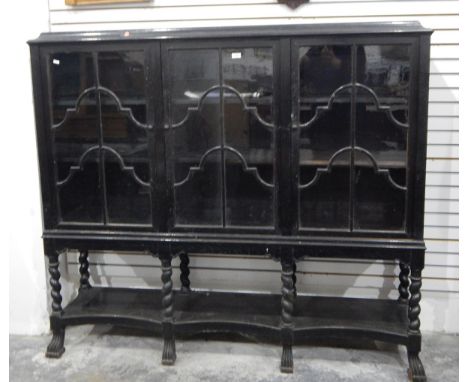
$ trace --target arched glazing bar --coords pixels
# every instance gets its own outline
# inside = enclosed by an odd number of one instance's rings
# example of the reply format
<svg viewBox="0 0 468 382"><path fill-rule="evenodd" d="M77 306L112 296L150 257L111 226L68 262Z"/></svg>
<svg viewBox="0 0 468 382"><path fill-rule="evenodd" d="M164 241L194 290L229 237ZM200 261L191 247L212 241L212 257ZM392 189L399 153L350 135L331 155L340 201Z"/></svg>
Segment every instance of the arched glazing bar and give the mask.
<svg viewBox="0 0 468 382"><path fill-rule="evenodd" d="M274 129L275 125L272 123L266 121L259 115L257 107L253 106L249 106L242 95L238 90L231 86L227 85L215 85L206 90L200 97L198 101L197 106L191 106L187 108L187 112L183 118L179 122L173 123L170 126L166 125L165 129L177 128L183 126L187 122L191 115L200 112L204 102L209 94L215 91L219 91L230 92L234 94L241 102L243 111L247 112L253 115L260 124L264 127L268 129Z"/></svg>
<svg viewBox="0 0 468 382"><path fill-rule="evenodd" d="M392 177L389 169L384 169L380 168L377 161L371 153L367 150L363 148L358 146L353 147L348 146L341 149L335 152L332 156L328 162L326 167L317 168L316 172L313 178L308 182L303 184L299 184L299 189L303 190L304 189L314 186L319 180L322 174L327 174L331 173L333 166L333 162L342 154L353 150L362 153L370 159L375 174L384 176L391 186L396 189L402 191L406 191L408 187L399 185Z"/></svg>
<svg viewBox="0 0 468 382"><path fill-rule="evenodd" d="M224 145L226 146L215 146L206 151L202 156L198 165L190 167L186 176L180 181L176 181L174 184L175 187L179 187L190 181L197 172L203 171L207 159L211 154L222 150L230 152L234 154L240 161L244 172L252 174L259 183L266 188L273 189L274 185L264 180L260 175L257 168L249 166L247 161L243 155L239 151L232 147Z"/></svg>
<svg viewBox="0 0 468 382"><path fill-rule="evenodd" d="M83 100L87 95L92 94L96 92L110 96L114 101L117 107L119 113L123 114L129 118L133 124L142 129L147 130L151 130L152 126L148 124L144 124L138 121L135 117L133 113L131 108L123 106L120 100L116 94L111 90L105 87L101 86L94 86L84 90L77 99L73 108L67 108L65 114L64 118L58 123L52 125L52 129L57 130L61 128L68 121L71 116L76 114L79 112L80 106Z"/></svg>
<svg viewBox="0 0 468 382"><path fill-rule="evenodd" d="M86 157L87 157L92 153L100 150L108 152L112 154L116 158L119 165L121 171L126 172L131 175L135 182L144 187L149 188L151 183L143 181L137 174L134 167L125 165L125 163L121 155L117 151L112 148L108 146L102 146L96 145L89 148L83 153L79 159L77 164L70 167L68 175L62 180L57 181L56 186L61 187L68 183L78 171L82 171Z"/></svg>
<svg viewBox="0 0 468 382"><path fill-rule="evenodd" d="M327 104L323 106L316 106L315 113L312 118L308 121L304 123L299 123L293 126L293 128L299 128L304 129L312 126L315 121L319 119L321 115L327 112L332 109L334 101L337 96L344 91L348 89L362 89L368 93L369 93L377 109L377 111L384 112L392 123L396 126L402 128L408 128L410 124L401 122L396 119L390 106L382 105L376 93L372 89L365 85L360 83L351 83L345 84L336 89L331 95L328 100Z"/></svg>

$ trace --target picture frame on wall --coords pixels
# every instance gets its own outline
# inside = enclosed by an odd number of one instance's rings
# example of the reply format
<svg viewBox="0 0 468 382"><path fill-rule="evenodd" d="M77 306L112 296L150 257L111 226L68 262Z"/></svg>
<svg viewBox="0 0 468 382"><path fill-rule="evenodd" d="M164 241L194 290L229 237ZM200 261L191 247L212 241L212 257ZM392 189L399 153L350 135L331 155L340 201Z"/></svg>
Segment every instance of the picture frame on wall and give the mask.
<svg viewBox="0 0 468 382"><path fill-rule="evenodd" d="M65 4L73 6L80 5L87 5L92 4L96 5L103 4L126 3L148 2L152 0L65 0ZM310 0L278 0L278 3L287 5L290 8L294 9L305 3L306 3Z"/></svg>
<svg viewBox="0 0 468 382"><path fill-rule="evenodd" d="M297 8L302 5L309 2L309 0L278 0L278 3L283 4L284 4L290 8L293 9Z"/></svg>
<svg viewBox="0 0 468 382"><path fill-rule="evenodd" d="M87 5L113 4L120 3L127 3L148 2L152 0L65 0L65 4L70 6Z"/></svg>

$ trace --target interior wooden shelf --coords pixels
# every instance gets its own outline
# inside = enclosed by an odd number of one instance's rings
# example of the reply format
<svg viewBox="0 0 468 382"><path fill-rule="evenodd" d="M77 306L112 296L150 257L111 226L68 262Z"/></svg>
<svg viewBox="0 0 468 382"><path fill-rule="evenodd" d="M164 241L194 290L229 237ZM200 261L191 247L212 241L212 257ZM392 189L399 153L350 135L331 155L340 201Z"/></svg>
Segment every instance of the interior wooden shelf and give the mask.
<svg viewBox="0 0 468 382"><path fill-rule="evenodd" d="M406 168L406 159L407 153L403 150L369 150L376 160L379 168ZM131 145L112 142L107 144L114 148L124 157L127 164L134 163L138 163L146 161L147 149L147 144L141 144ZM310 149L300 149L300 156L299 165L302 167L326 167L334 153L333 151L314 151ZM263 165L268 166L273 166L275 149L254 148L242 153L248 165L253 166ZM70 144L63 143L57 145L57 151L61 162L65 162L76 163L82 154L91 144L80 144L76 143ZM185 164L191 166L198 166L203 153L200 149L200 153L176 155L178 164ZM373 167L371 160L366 156L360 154L355 156L355 166L364 167ZM350 166L349 156L345 158L345 154L333 161L333 166ZM205 163L215 163L220 161L219 156L213 155L206 158ZM227 164L241 163L236 157L233 161L229 160Z"/></svg>
<svg viewBox="0 0 468 382"><path fill-rule="evenodd" d="M370 153L372 154L380 168L405 168L407 153L405 150L399 150L369 149ZM311 166L326 167L334 153L334 151L321 150L319 151L314 151L310 149L300 149L300 166ZM370 159L366 156L360 153L355 156L355 166L364 167L372 167L373 165ZM333 161L333 166L350 166L349 154L343 154Z"/></svg>

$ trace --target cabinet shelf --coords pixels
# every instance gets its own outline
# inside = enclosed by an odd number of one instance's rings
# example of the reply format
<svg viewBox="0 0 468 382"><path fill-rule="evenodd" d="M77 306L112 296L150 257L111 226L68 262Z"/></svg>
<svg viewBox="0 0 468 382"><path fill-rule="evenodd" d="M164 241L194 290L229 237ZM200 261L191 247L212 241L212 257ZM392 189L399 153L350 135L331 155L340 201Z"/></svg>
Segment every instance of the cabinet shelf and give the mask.
<svg viewBox="0 0 468 382"><path fill-rule="evenodd" d="M408 99L404 97L386 96L378 96L378 99L381 105L392 105L392 110L394 106L395 107L400 109L408 106ZM328 95L320 95L312 97L302 97L298 100L301 106L320 105L326 105L330 100L331 93ZM358 104L362 104L375 105L375 101L370 95L364 96L357 95L355 101ZM337 95L333 100L333 103L345 104L351 102L350 95L344 96Z"/></svg>
<svg viewBox="0 0 468 382"><path fill-rule="evenodd" d="M176 335L184 336L193 334L218 332L243 334L250 338L280 342L281 326L281 296L276 294L192 291L188 293L174 292L174 322ZM359 333L371 339L388 341L403 344L407 342L407 304L387 300L306 296L300 295L296 298L293 322L298 343L305 343L314 339L323 337L344 338L354 336ZM161 291L153 289L137 289L92 287L94 288L81 290L77 298L65 308L61 320L68 325L90 323L108 322L131 327L160 331L162 323Z"/></svg>
<svg viewBox="0 0 468 382"><path fill-rule="evenodd" d="M407 153L403 150L387 150L383 151L375 150L370 150L380 168L391 169L393 168L398 169L406 168L406 159ZM312 151L309 149L300 149L300 159L299 163L301 167L326 167L334 152L330 151ZM360 155L356 155L354 163L356 167L373 167L373 165L369 158ZM350 166L350 160L339 158L333 161L333 166Z"/></svg>
<svg viewBox="0 0 468 382"><path fill-rule="evenodd" d="M406 168L406 151L395 151L382 151L372 152L380 168ZM309 149L301 149L299 166L308 167L326 167L333 154L331 151L318 151L314 152ZM272 166L274 159L274 152L270 149L251 149L246 153L242 153L247 163L251 166ZM112 147L133 163L146 162L147 158L144 154L147 149L146 145L138 145L130 147L124 144L113 143ZM79 145L74 142L72 150L67 149L67 144L63 144L63 147L57 151L61 156L62 162L74 163L78 160L80 156L89 145ZM189 155L178 156L178 163L188 166L198 166L202 155L198 153ZM359 158L359 155L355 161L355 166L364 167L372 167L372 164L368 158ZM333 166L349 166L349 160L338 159L333 162ZM207 158L205 162L216 162L216 159ZM237 162L227 162L232 165Z"/></svg>

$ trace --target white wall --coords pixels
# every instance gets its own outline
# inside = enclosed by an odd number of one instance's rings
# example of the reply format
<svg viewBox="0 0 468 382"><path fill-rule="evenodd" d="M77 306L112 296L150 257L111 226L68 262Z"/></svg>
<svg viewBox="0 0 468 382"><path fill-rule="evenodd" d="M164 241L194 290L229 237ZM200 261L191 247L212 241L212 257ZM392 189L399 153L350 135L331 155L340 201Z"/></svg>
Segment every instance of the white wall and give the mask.
<svg viewBox="0 0 468 382"><path fill-rule="evenodd" d="M29 55L29 49L26 41L37 36L40 32L48 30L48 11L47 0L27 0L19 2L10 2L8 7L4 7L2 11L4 19L1 24L6 30L2 34L2 63L4 67L1 71L4 76L1 81L2 91L1 111L2 117L2 145L1 149L2 181L2 191L7 193L2 196L2 217L6 230L5 240L1 240L1 251L3 255L9 255L9 274L10 332L30 334L42 333L48 331L48 320L46 290L46 281L41 236L42 225L34 123Z"/></svg>
<svg viewBox="0 0 468 382"><path fill-rule="evenodd" d="M419 20L424 26L435 29L432 39L430 89L425 238L428 246L426 267L424 272L422 310L422 330L458 332L458 137L459 31L458 1L453 0L319 0L314 0L294 11L271 0L155 0L149 3L106 6L68 7L63 0L49 0L50 27L51 31L144 28L289 23L383 21ZM299 264L298 287L300 292L348 296L395 297L396 273L395 264L388 262L317 260L312 259ZM277 263L257 257L253 258L240 255L235 258L218 255L192 256L192 286L200 288L254 290L278 292L280 287L279 267ZM91 255L91 271L93 282L108 285L159 286L159 269L157 260L141 254L127 254L113 255L98 253ZM34 249L21 246L22 255L31 262L38 262L38 206L34 203L36 215L29 218L36 230L31 231ZM71 253L64 274L71 292L77 279L76 255ZM25 321L20 309L14 307L10 312L10 319L14 313L18 321L12 331L21 332L32 331L29 321ZM42 280L42 264L36 264L35 276ZM33 138L32 123L27 125L28 139ZM28 191L32 199L37 200L36 189ZM28 153L28 167L34 160L32 153ZM9 283L13 288L22 285L14 280ZM37 313L38 321L44 319L40 308ZM43 290L38 288L39 301L43 299ZM30 97L24 88L24 97ZM179 279L176 271L173 279Z"/></svg>

